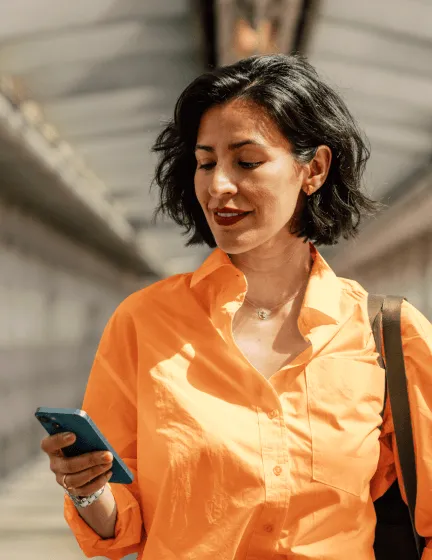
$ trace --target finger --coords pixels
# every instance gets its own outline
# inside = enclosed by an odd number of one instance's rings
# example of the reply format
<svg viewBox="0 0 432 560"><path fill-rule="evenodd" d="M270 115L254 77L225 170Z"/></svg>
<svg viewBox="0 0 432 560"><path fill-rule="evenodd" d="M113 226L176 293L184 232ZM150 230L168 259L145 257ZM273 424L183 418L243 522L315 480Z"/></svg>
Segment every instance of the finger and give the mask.
<svg viewBox="0 0 432 560"><path fill-rule="evenodd" d="M64 454L62 450L58 450L51 453L51 456L60 457L64 457Z"/></svg>
<svg viewBox="0 0 432 560"><path fill-rule="evenodd" d="M78 473L99 465L108 465L112 463L113 457L110 452L101 452L91 452L73 457L64 457L60 458L51 455L50 468L55 473L71 474Z"/></svg>
<svg viewBox="0 0 432 560"><path fill-rule="evenodd" d="M70 445L76 440L75 434L68 432L66 433L61 433L49 436L43 438L40 445L42 450L43 451L48 454L54 454L58 455L58 453L61 449Z"/></svg>
<svg viewBox="0 0 432 560"><path fill-rule="evenodd" d="M67 485L68 489L73 489L80 488L85 486L103 474L111 470L113 464L111 463L107 465L99 465L74 474L67 474L60 473L56 475L56 479L59 484L63 486L63 481L65 481Z"/></svg>
<svg viewBox="0 0 432 560"><path fill-rule="evenodd" d="M105 486L105 485L110 479L112 475L112 471L103 474L99 476L93 480L83 486L69 490L70 493L76 496L88 496L92 494L100 489Z"/></svg>

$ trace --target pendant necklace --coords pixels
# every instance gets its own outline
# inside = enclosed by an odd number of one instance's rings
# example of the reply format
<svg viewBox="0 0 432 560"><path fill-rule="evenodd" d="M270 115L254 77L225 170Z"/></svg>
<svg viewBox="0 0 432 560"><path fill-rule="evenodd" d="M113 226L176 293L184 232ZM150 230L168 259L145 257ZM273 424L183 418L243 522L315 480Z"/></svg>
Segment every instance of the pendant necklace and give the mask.
<svg viewBox="0 0 432 560"><path fill-rule="evenodd" d="M301 291L307 282L304 282L301 287L294 295L273 307L271 308L267 308L258 306L252 302L245 296L245 301L252 307L253 307L256 313L258 319L264 321L269 319L276 310L280 308L284 305L294 300Z"/></svg>
<svg viewBox="0 0 432 560"><path fill-rule="evenodd" d="M299 293L300 293L307 281L301 285L299 290L292 296L288 299L271 308L267 308L258 306L252 302L245 296L245 300L255 311L258 319L263 321L267 320L272 316L273 312L280 308L284 305L295 299ZM286 264L290 262L299 249L300 245L293 251L285 263Z"/></svg>

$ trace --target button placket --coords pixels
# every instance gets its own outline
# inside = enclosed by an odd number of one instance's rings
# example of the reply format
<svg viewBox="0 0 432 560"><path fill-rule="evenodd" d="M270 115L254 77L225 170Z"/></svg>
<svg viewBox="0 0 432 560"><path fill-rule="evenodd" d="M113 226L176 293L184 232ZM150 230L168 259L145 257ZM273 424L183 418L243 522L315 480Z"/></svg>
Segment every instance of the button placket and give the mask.
<svg viewBox="0 0 432 560"><path fill-rule="evenodd" d="M247 558L250 559L270 554L275 550L278 537L285 521L290 487L288 479L289 469L286 463L287 459L286 438L286 426L275 419L280 416L279 409L261 410L259 414L259 424L264 471L264 479L266 498L261 515L257 523L256 530L252 536Z"/></svg>

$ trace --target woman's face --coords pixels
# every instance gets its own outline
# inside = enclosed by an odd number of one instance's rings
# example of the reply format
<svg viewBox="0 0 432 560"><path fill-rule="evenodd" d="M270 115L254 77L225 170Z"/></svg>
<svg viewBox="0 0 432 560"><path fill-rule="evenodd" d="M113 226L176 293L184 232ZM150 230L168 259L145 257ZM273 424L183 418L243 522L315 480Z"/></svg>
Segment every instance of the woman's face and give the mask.
<svg viewBox="0 0 432 560"><path fill-rule="evenodd" d="M195 185L195 192L217 244L221 249L230 254L238 254L255 249L260 246L272 247L276 244L286 245L291 236L288 224L300 207L299 196L310 174L309 166L299 164L295 160L289 143L263 108L244 100L235 100L226 104L211 108L202 117L197 135Z"/></svg>

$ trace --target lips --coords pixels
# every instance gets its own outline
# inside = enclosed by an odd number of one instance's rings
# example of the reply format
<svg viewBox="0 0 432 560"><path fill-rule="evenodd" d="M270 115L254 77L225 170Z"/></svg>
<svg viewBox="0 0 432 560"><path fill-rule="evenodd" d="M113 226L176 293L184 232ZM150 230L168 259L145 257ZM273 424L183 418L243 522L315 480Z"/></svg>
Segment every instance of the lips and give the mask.
<svg viewBox="0 0 432 560"><path fill-rule="evenodd" d="M233 225L244 219L250 212L249 211L245 211L226 208L216 210L214 213L214 219L217 224L221 226L228 226Z"/></svg>

